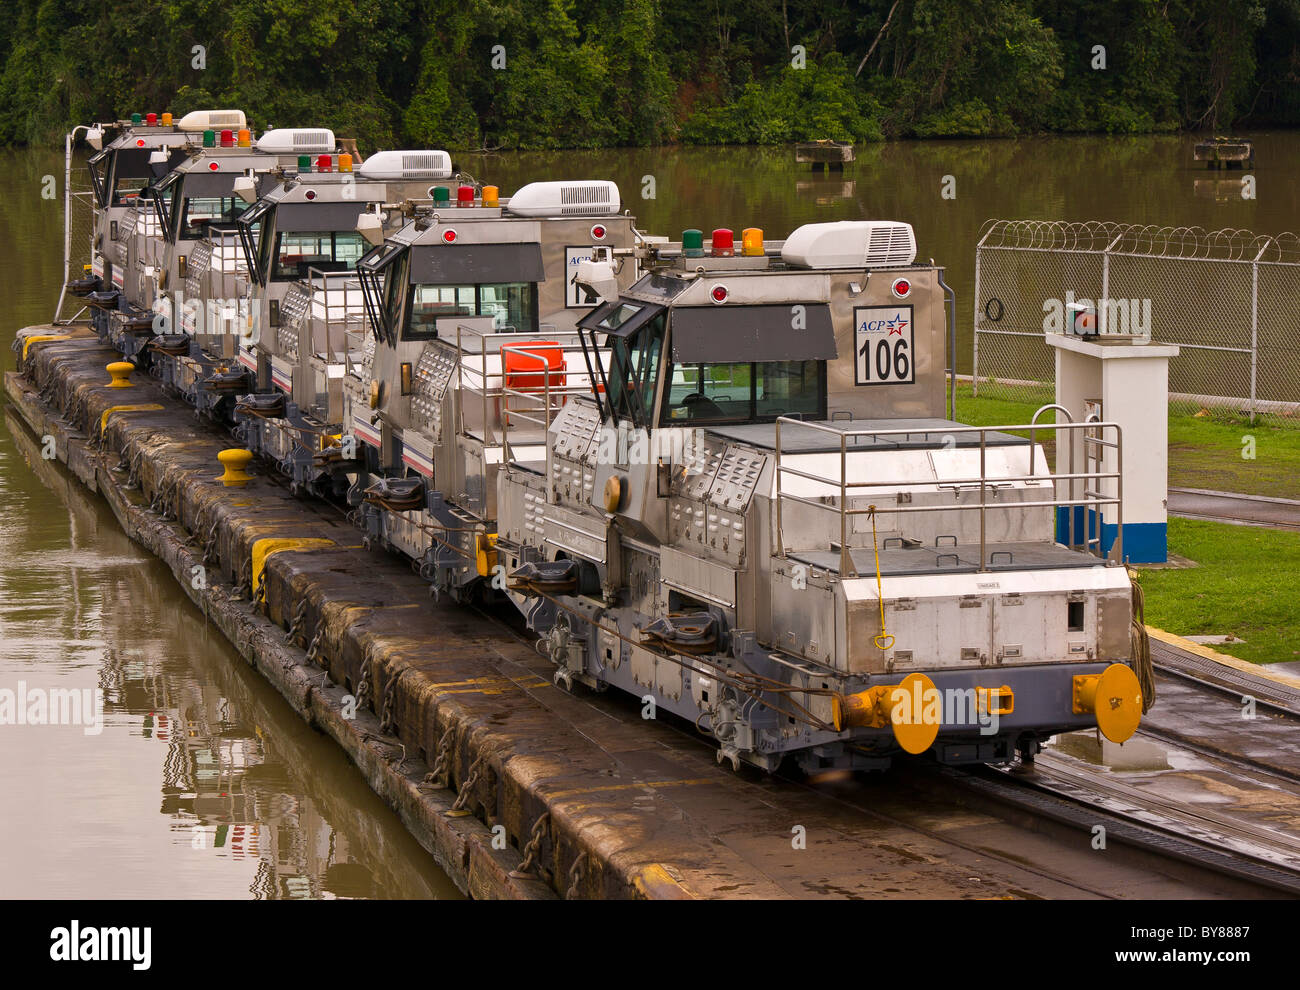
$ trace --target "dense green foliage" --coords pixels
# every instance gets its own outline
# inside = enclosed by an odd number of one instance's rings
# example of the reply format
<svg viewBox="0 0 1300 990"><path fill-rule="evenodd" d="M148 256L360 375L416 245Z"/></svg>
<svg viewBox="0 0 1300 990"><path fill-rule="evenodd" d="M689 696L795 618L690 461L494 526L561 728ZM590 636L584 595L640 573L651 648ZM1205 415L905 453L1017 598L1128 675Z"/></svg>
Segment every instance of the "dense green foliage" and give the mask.
<svg viewBox="0 0 1300 990"><path fill-rule="evenodd" d="M469 147L587 147L665 143L770 143L812 138L950 137L1081 131L1127 133L1261 123L1300 124L1300 0L821 0L610 0L600 5L554 0L8 0L0 31L0 143L42 142L62 134L69 124L141 111L234 105L247 110L255 127L315 122L359 138L364 149L405 144Z"/></svg>

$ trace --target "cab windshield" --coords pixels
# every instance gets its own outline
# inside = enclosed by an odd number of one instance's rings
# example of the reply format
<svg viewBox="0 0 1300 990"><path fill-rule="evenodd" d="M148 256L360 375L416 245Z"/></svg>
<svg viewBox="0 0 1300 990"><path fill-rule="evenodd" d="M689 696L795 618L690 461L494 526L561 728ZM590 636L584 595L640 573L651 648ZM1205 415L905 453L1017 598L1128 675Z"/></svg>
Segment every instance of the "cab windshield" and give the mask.
<svg viewBox="0 0 1300 990"><path fill-rule="evenodd" d="M232 197L184 197L179 224L179 236L184 239L198 239L204 237L209 226L233 223L247 208L247 204L240 198Z"/></svg>
<svg viewBox="0 0 1300 990"><path fill-rule="evenodd" d="M628 419L638 426L647 426L652 422L655 397L663 348L667 311L663 310L628 336L609 335L608 342L610 353L610 368L607 386L608 408L616 420ZM624 314L619 323L627 322L633 314ZM610 318L618 316L617 310Z"/></svg>
<svg viewBox="0 0 1300 990"><path fill-rule="evenodd" d="M674 364L669 377L661 419L663 425L718 423L770 422L783 415L812 419L824 418L825 400L825 365L819 361L789 361L785 362L759 362Z"/></svg>
<svg viewBox="0 0 1300 990"><path fill-rule="evenodd" d="M302 232L276 231L274 235L274 250L270 253L274 260L271 272L271 280L280 281L307 278L310 269L325 272L351 271L368 248L361 234L353 230Z"/></svg>
<svg viewBox="0 0 1300 990"><path fill-rule="evenodd" d="M115 179L114 183L112 205L116 207L132 206L140 201L143 190L150 185L150 178L146 176L124 176Z"/></svg>
<svg viewBox="0 0 1300 990"><path fill-rule="evenodd" d="M521 282L517 283L487 283L467 285L444 285L418 284L410 286L409 309L401 337L407 340L433 339L437 334L437 319L453 316L487 316L492 318L494 332L534 332L537 328L537 291L534 283Z"/></svg>

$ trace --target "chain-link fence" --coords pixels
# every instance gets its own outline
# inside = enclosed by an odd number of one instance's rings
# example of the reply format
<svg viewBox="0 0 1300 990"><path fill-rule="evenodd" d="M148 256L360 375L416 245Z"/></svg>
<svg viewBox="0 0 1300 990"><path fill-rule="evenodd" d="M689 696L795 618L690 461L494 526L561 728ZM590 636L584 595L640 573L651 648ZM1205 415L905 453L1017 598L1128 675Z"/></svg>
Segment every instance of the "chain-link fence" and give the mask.
<svg viewBox="0 0 1300 990"><path fill-rule="evenodd" d="M1050 400L1054 378L1054 352L1044 337L1065 327L1071 303L1094 307L1097 333L1129 333L1181 347L1170 365L1170 403L1180 407L1221 407L1251 415L1270 414L1279 421L1300 422L1300 250L1300 239L1292 234L1265 236L1243 230L1159 227L1102 222L998 221L986 223L976 252L974 394L1025 402Z"/></svg>

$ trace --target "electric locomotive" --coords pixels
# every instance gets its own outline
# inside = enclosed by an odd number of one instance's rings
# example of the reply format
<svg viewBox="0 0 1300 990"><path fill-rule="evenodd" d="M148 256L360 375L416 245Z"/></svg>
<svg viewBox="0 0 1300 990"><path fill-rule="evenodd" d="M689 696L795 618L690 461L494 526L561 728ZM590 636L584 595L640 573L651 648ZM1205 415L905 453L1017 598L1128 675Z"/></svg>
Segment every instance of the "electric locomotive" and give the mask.
<svg viewBox="0 0 1300 990"><path fill-rule="evenodd" d="M718 741L718 760L773 770L789 755L805 770L882 768L899 755L926 753L947 764L1029 760L1054 733L1096 727L1115 742L1129 738L1143 713L1143 694L1136 674L1132 590L1119 541L1109 557L1098 556L1097 509L1114 501L1123 443L1114 424L1044 422L1004 428L967 427L947 417L943 269L916 263L913 229L902 222L842 222L802 226L783 242L763 244L760 230L747 230L739 253L731 231L717 231L708 245L698 230L657 251L662 267L615 292L601 264L586 265L577 279L601 290L606 302L578 321L595 388L563 404L540 442L510 444L496 479L496 532L486 539L507 577L507 593L540 638L561 685L621 689L691 722ZM1078 445L1108 445L1109 460L1050 469L1042 440L1055 433L1062 460Z"/></svg>
<svg viewBox="0 0 1300 990"><path fill-rule="evenodd" d="M457 596L473 594L496 568L489 537L495 532L496 474L505 460L544 451L548 423L570 398L591 393L593 384L575 324L601 301L596 291L572 280L580 263L605 264L615 291L635 280L646 242L629 215L621 214L618 188L610 181L532 182L505 199L492 187L460 186L454 206L449 197L421 213L359 264L375 344L343 381L344 431L362 469L349 496L372 543L410 555L435 587Z"/></svg>

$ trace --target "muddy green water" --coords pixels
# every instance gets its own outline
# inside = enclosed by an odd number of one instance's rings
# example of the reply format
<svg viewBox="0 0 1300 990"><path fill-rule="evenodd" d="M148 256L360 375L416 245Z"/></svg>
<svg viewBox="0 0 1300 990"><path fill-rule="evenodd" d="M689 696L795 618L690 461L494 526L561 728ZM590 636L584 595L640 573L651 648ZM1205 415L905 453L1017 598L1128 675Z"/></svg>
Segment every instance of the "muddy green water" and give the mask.
<svg viewBox="0 0 1300 990"><path fill-rule="evenodd" d="M31 464L40 454L10 414L0 434L0 716L7 691L103 690L103 727L0 724L0 897L449 897L456 891L332 745L305 727L275 693L241 661L174 585L169 571L126 539L105 507L50 464ZM958 297L958 369L970 370L974 244L988 218L1090 219L1277 232L1300 229L1300 187L1292 180L1300 155L1300 134L1256 134L1256 199L1242 200L1238 173L1210 173L1192 163L1193 137L1051 138L1018 141L901 143L860 148L858 161L845 172L820 176L795 165L790 149L654 149L460 156L457 164L507 194L529 179L612 178L644 230L677 238L685 227L760 227L774 239L809 221L863 218L905 220L915 225L920 257L945 265ZM50 320L61 282L62 200L43 198L47 175L62 181L61 152L0 152L6 192L0 199L0 309L10 329Z"/></svg>

